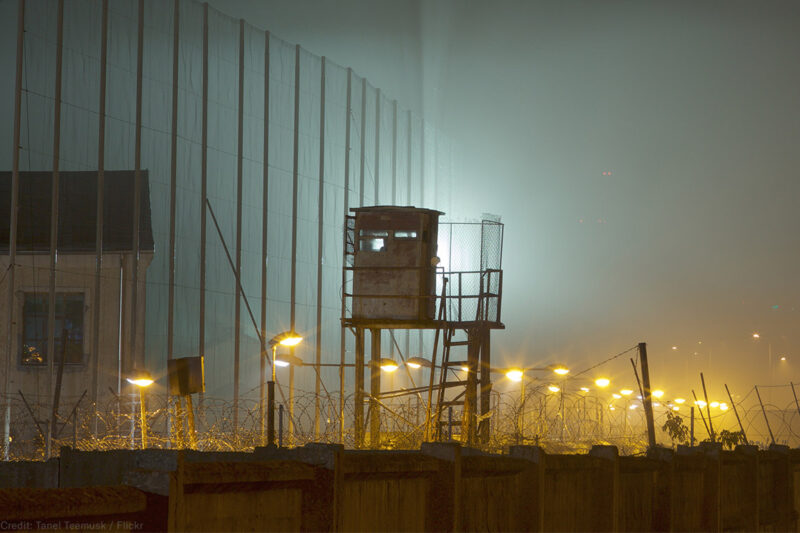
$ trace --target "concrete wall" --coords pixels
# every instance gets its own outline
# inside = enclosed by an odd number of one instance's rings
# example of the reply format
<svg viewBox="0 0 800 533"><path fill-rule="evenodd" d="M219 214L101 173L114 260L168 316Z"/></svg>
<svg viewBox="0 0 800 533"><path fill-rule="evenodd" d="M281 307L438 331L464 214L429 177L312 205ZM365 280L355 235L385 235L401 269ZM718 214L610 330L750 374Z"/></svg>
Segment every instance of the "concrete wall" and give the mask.
<svg viewBox="0 0 800 533"><path fill-rule="evenodd" d="M588 455L548 454L538 447L514 446L508 455L490 455L452 443L425 444L419 451L352 451L337 445L310 445L297 449L257 448L254 453L208 453L167 450L84 452L61 450L61 487L129 484L146 494L148 514L167 524L167 502L171 530L204 530L473 531L704 531L759 530L784 531L796 529L800 499L800 451L777 446L765 451L741 445L734 451L723 451L717 446L656 450L647 457L619 457L615 447L595 446ZM18 483L53 482L53 462L39 468L49 476L25 472L15 474ZM7 470L36 468L34 463L4 466ZM60 493L56 489L47 495L58 503Z"/></svg>

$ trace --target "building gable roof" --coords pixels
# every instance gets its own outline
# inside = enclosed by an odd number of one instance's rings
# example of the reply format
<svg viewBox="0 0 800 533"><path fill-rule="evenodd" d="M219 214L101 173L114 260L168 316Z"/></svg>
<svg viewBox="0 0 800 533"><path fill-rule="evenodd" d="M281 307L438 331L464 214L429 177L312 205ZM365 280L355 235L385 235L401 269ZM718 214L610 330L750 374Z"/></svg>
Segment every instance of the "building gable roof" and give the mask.
<svg viewBox="0 0 800 533"><path fill-rule="evenodd" d="M59 209L58 252L95 252L96 235L97 171L64 171L59 173ZM17 251L21 253L30 252L44 252L49 251L52 171L47 171L19 172ZM133 218L135 171L122 170L104 172L103 252L121 252L133 250ZM148 172L143 169L140 173L140 209L139 251L154 251L151 220ZM9 251L11 188L12 172L0 172L0 250Z"/></svg>

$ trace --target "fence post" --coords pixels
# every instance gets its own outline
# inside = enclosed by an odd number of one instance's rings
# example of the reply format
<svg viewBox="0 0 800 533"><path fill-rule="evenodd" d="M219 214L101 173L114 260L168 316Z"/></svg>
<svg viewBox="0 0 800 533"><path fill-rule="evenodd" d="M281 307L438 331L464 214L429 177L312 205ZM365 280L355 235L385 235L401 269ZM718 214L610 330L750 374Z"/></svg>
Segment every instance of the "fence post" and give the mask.
<svg viewBox="0 0 800 533"><path fill-rule="evenodd" d="M524 459L534 463L534 469L535 483L531 483L535 488L534 496L532 499L533 506L528 511L534 516L530 523L536 524L532 531L544 531L544 508L545 482L546 454L543 449L537 446L519 445L510 446L509 453L510 456Z"/></svg>
<svg viewBox="0 0 800 533"><path fill-rule="evenodd" d="M610 466L611 474L610 479L611 485L610 490L611 500L608 512L608 516L598 517L597 525L599 530L619 531L620 491L619 456L617 446L598 445L594 445L589 452L589 456L598 458L611 462Z"/></svg>

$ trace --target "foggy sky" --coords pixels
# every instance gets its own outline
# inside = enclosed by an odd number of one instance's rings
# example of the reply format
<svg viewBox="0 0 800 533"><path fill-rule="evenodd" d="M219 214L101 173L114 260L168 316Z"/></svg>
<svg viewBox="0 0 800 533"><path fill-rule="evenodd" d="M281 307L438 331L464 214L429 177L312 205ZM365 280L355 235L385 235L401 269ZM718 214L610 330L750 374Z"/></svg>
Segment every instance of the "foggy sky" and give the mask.
<svg viewBox="0 0 800 533"><path fill-rule="evenodd" d="M384 2L347 0L338 2L214 0L214 7L349 67L436 124L460 144L459 185L454 191L452 218L476 218L484 211L499 214L506 225L503 319L508 329L493 335L493 358L498 365L534 365L563 362L578 371L642 341L648 342L654 381L698 388L697 372L704 371L715 390L725 382L741 391L769 381L766 343L789 360L774 366L775 382L788 383L800 367L799 217L800 175L800 2ZM607 373L631 376L627 357L616 361Z"/></svg>

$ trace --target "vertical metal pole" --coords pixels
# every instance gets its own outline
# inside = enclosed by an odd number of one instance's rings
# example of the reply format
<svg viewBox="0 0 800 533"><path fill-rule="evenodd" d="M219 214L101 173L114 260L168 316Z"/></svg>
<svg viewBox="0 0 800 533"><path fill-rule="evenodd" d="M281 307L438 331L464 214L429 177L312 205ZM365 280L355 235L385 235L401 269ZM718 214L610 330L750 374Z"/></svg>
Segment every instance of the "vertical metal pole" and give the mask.
<svg viewBox="0 0 800 533"><path fill-rule="evenodd" d="M354 409L355 448L359 448L363 446L364 436L364 426L363 428L364 417L364 329L356 326L355 353L355 386Z"/></svg>
<svg viewBox="0 0 800 533"><path fill-rule="evenodd" d="M63 18L64 0L59 0L58 7L55 87L54 114L53 169L52 173L49 264L48 322L47 335L48 342L47 355L47 388L49 401L54 402L52 382L55 356L55 318L56 296L56 276L59 206L59 170L60 148L60 129L62 76L63 36ZM45 445L45 459L50 459L52 440L52 422L48 427Z"/></svg>
<svg viewBox="0 0 800 533"><path fill-rule="evenodd" d="M397 118L398 104L397 100L393 100L393 107L392 132L392 185L391 204L396 206L397 200L397 131Z"/></svg>
<svg viewBox="0 0 800 533"><path fill-rule="evenodd" d="M479 363L480 341L481 343L480 334L478 328L471 328L467 331L468 339L468 346L467 379L463 417L461 440L472 445L475 441L475 433L477 406L477 374Z"/></svg>
<svg viewBox="0 0 800 533"><path fill-rule="evenodd" d="M10 375L12 366L14 339L12 328L14 321L14 304L18 210L19 170L22 77L24 34L24 20L25 0L18 0L16 72L15 79L14 115L13 134L11 199L9 228L9 255L7 295L7 322L6 326L7 338L7 348L5 365L3 394L4 410L3 451L3 460L9 461L11 408L10 397Z"/></svg>
<svg viewBox="0 0 800 533"><path fill-rule="evenodd" d="M651 449L656 447L654 421L651 394L649 370L649 366L647 356L646 343L642 342L638 344L639 356L640 356L643 392L643 405L645 412L648 434L648 442Z"/></svg>
<svg viewBox="0 0 800 533"><path fill-rule="evenodd" d="M349 205L350 150L352 102L352 68L347 68L347 89L346 112L345 139L344 170L344 213L343 242L344 246L342 260L345 261L346 245L347 220ZM339 431L340 443L344 444L344 433L345 419L344 415L345 403L345 373L346 351L346 329L342 327L340 337L340 357L339 376L340 386L339 409ZM342 264L342 292L346 287L346 265ZM346 310L346 299L342 295L341 304L341 318L345 318Z"/></svg>
<svg viewBox="0 0 800 533"><path fill-rule="evenodd" d="M413 130L412 123L412 115L410 109L407 112L407 162L406 169L407 173L406 182L406 200L408 206L412 205L412 145L412 134Z"/></svg>
<svg viewBox="0 0 800 533"><path fill-rule="evenodd" d="M267 382L267 394L268 398L267 409L267 419L268 423L267 440L269 446L273 446L275 442L275 387L276 370L274 362L275 361L276 345L272 344L272 350L271 369L272 373L271 380Z"/></svg>
<svg viewBox="0 0 800 533"><path fill-rule="evenodd" d="M134 177L133 241L132 260L132 282L130 320L130 345L129 362L123 365L123 371L128 371L131 366L135 366L137 359L138 303L140 234L141 186L141 148L142 126L142 90L143 68L143 48L144 0L139 0L138 5L137 68L136 107L135 130Z"/></svg>
<svg viewBox="0 0 800 533"><path fill-rule="evenodd" d="M99 341L101 297L101 277L103 257L104 192L105 121L106 99L107 53L108 0L103 0L102 4L101 27L100 82L99 104L98 161L96 208L95 271L93 301L92 352L92 382L91 386L92 420L92 435L96 439L98 435L98 413L97 408L99 381Z"/></svg>
<svg viewBox="0 0 800 533"><path fill-rule="evenodd" d="M381 389L380 379L381 337L381 329L371 329L371 344L370 373L370 396L369 409L370 431L370 447L379 449L381 440L380 435L380 418L379 405L377 400L380 395Z"/></svg>
<svg viewBox="0 0 800 533"><path fill-rule="evenodd" d="M267 298L267 268L268 246L268 220L269 198L269 111L270 57L270 32L265 32L265 53L264 104L263 162L262 197L262 232L261 255L261 294L260 327L261 331L260 344L261 359L260 364L260 402L259 406L260 416L260 436L261 444L264 445L265 392L267 347L266 342Z"/></svg>
<svg viewBox="0 0 800 533"><path fill-rule="evenodd" d="M244 20L240 19L239 26L238 118L237 131L237 181L236 204L236 231L235 256L237 281L234 314L234 368L233 434L235 439L238 432L239 414L238 410L239 406L240 340L241 296L241 273L242 209L243 169L243 139L244 75Z"/></svg>
<svg viewBox="0 0 800 533"><path fill-rule="evenodd" d="M325 143L325 135L326 59L323 55L321 62L320 93L320 141L319 164L318 205L317 273L316 324L316 337L315 370L316 374L315 389L314 434L315 441L319 439L320 429L320 418L321 366L322 338L322 282L323 239L324 189Z"/></svg>
<svg viewBox="0 0 800 533"><path fill-rule="evenodd" d="M381 90L378 88L376 92L376 103L375 110L376 114L375 133L375 142L374 187L374 205L380 205L379 198L379 184L380 162L380 145L381 109Z"/></svg>
<svg viewBox="0 0 800 533"><path fill-rule="evenodd" d="M289 388L288 411L288 422L287 441L289 446L293 446L293 438L295 429L294 426L294 371L295 373L294 364L289 364Z"/></svg>
<svg viewBox="0 0 800 533"><path fill-rule="evenodd" d="M694 406L690 407L690 446L694 446L695 439L694 434L695 436L695 425Z"/></svg>
<svg viewBox="0 0 800 533"><path fill-rule="evenodd" d="M491 330L484 327L481 331L480 364L480 412L481 421L478 428L480 441L483 444L488 444L490 435L490 420L488 415L490 408L492 384L491 379L491 345L490 338Z"/></svg>
<svg viewBox="0 0 800 533"><path fill-rule="evenodd" d="M296 287L297 233L298 174L299 140L299 109L300 87L300 46L296 44L295 52L294 123L293 166L292 209L291 262L291 288L290 317L291 331L294 332L296 325Z"/></svg>
<svg viewBox="0 0 800 533"><path fill-rule="evenodd" d="M425 207L425 122L423 118L421 121L420 142L420 207Z"/></svg>
<svg viewBox="0 0 800 533"><path fill-rule="evenodd" d="M201 199L200 222L200 258L199 273L200 281L199 308L199 330L198 351L201 356L206 357L205 348L206 267L206 219L207 213L206 209L207 195L207 149L208 127L208 3L203 3L203 10L202 76L201 163ZM200 407L201 413L203 408L203 393L200 393Z"/></svg>
<svg viewBox="0 0 800 533"><path fill-rule="evenodd" d="M147 424L146 409L145 400L144 387L139 387L140 411L140 424L142 450L147 448Z"/></svg>
<svg viewBox="0 0 800 533"><path fill-rule="evenodd" d="M283 448L283 428L284 408L283 404L280 404L279 407L278 433L278 446Z"/></svg>
<svg viewBox="0 0 800 533"><path fill-rule="evenodd" d="M359 190L360 201L359 205L363 208L365 200L365 141L366 116L366 95L367 87L366 78L362 78L362 94L361 117L361 123L360 136L361 140L360 161L360 167Z"/></svg>
<svg viewBox="0 0 800 533"><path fill-rule="evenodd" d="M448 440L452 440L453 420L453 411L452 406L448 406Z"/></svg>
<svg viewBox="0 0 800 533"><path fill-rule="evenodd" d="M174 304L175 282L176 213L177 151L178 97L179 30L179 14L180 0L174 0L173 31L172 100L171 131L170 197L169 234L168 312L167 331L167 361L173 359L174 337ZM170 406L172 399L168 393L167 398L167 439L171 442L172 434L172 418Z"/></svg>

